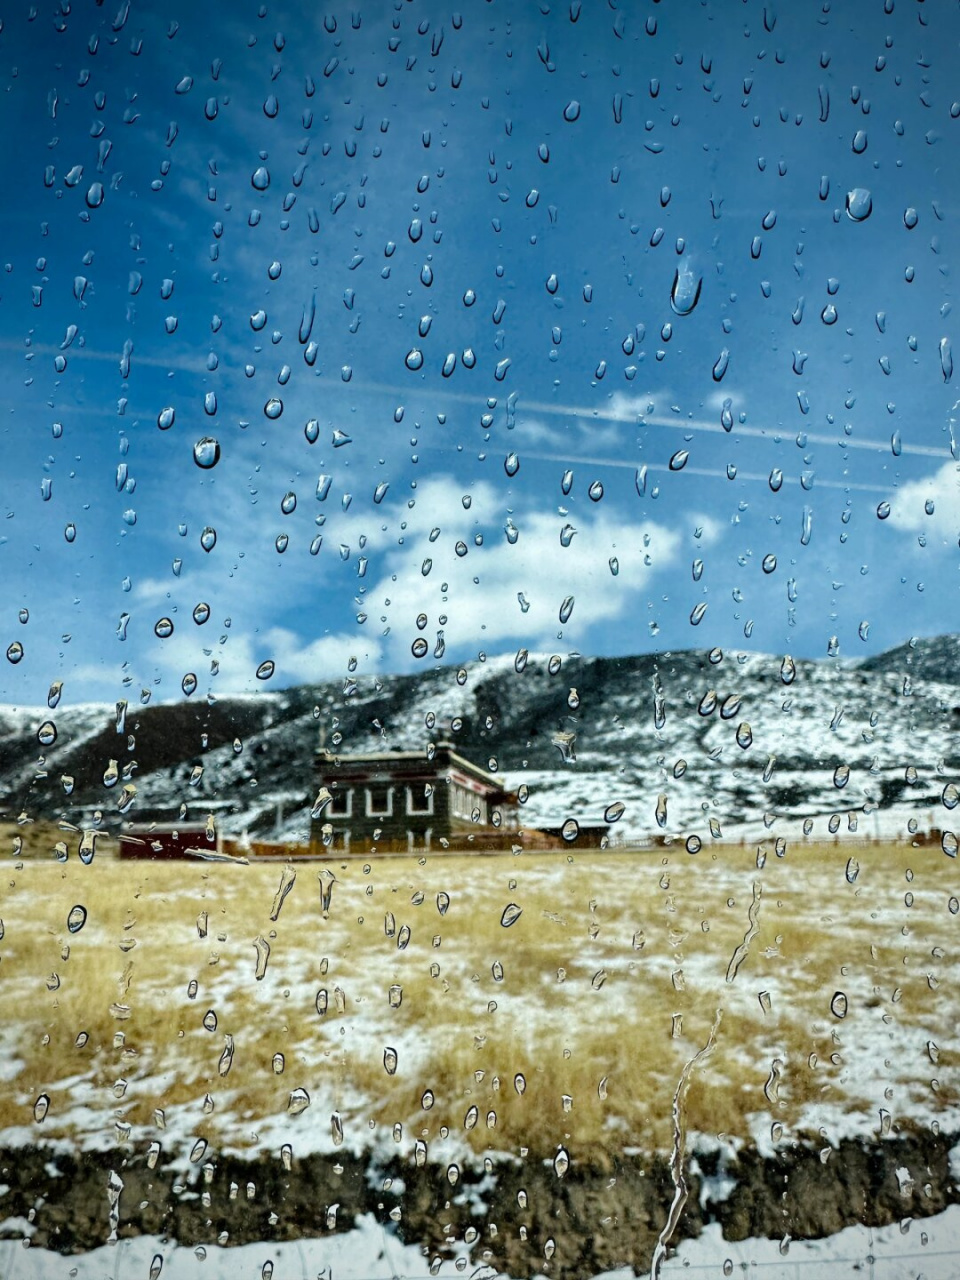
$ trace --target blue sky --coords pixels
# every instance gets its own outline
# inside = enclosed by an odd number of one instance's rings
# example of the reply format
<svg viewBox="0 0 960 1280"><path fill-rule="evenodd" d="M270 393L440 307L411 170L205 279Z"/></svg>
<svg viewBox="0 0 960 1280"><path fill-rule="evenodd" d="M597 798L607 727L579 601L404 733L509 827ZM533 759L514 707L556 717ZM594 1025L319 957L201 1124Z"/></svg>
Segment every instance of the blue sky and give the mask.
<svg viewBox="0 0 960 1280"><path fill-rule="evenodd" d="M409 670L433 663L441 631L444 662L518 649L607 654L717 645L821 657L833 635L848 658L957 626L959 392L950 364L957 197L956 11L912 4L628 4L400 3L356 7L83 3L6 15L0 37L4 100L0 347L5 375L0 550L2 648L22 644L22 659L3 663L2 699L35 704L61 679L66 700L176 697L190 672L199 697L341 676L353 657L360 672ZM215 467L196 466L194 446L208 436L220 444Z"/></svg>

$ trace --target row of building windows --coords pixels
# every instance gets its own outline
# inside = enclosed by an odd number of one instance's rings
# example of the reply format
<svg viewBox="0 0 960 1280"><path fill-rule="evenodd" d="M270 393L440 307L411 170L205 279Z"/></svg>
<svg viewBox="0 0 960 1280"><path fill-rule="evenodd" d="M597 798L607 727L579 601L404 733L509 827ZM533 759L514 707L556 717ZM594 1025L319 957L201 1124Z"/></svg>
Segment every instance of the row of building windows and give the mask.
<svg viewBox="0 0 960 1280"><path fill-rule="evenodd" d="M369 786L336 790L327 810L327 816L334 818L347 818L359 816L388 818L404 813L408 816L430 816L434 814L434 790L430 784L401 786L395 785L374 784ZM452 817L485 824L488 820L487 797L479 796L465 786L454 782L449 786ZM355 793L362 807L355 808Z"/></svg>
<svg viewBox="0 0 960 1280"><path fill-rule="evenodd" d="M485 797L479 796L466 787L454 781L451 785L451 811L453 817L483 823L487 823L487 801Z"/></svg>
<svg viewBox="0 0 960 1280"><path fill-rule="evenodd" d="M433 830L428 828L424 831L408 830L404 833L396 832L390 837L389 846L396 849L397 844L403 840L405 836L408 851L422 850L429 851L433 848ZM321 843L329 849L346 854L351 852L353 833L349 827L340 828L335 831L327 827ZM361 849L370 849L369 834L362 834L358 837L361 843Z"/></svg>
<svg viewBox="0 0 960 1280"><path fill-rule="evenodd" d="M404 812L408 815L431 816L434 812L434 790L428 783L425 787L408 786L404 788L393 785L374 785L361 788L351 788L335 791L327 812L328 816L347 818L354 816L354 791L361 792L362 813L368 817L393 817L395 812L395 793L405 791Z"/></svg>

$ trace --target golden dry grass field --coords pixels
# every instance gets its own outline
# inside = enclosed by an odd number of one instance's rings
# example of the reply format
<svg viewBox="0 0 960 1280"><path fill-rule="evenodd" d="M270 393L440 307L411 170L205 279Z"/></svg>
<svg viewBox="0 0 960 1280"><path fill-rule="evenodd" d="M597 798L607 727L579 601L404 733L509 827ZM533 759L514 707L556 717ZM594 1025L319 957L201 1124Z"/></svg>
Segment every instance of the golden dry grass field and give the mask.
<svg viewBox="0 0 960 1280"><path fill-rule="evenodd" d="M75 835L63 863L52 852L58 831L33 829L17 857L7 828L0 896L0 1141L54 1140L101 1146L158 1141L169 1156L202 1141L243 1151L328 1150L342 1137L347 1148L420 1138L435 1152L555 1152L559 1144L601 1163L627 1148L670 1149L673 1099L684 1065L703 1047L720 1013L715 1047L690 1076L685 1119L690 1134L761 1140L819 1131L826 1140L950 1116L958 1100L957 865L937 849L850 845L770 847L760 868L757 846L605 852L298 862L289 894L278 904L282 864L119 861L103 842L89 866L78 859ZM322 910L323 874L335 875L327 913Z"/></svg>

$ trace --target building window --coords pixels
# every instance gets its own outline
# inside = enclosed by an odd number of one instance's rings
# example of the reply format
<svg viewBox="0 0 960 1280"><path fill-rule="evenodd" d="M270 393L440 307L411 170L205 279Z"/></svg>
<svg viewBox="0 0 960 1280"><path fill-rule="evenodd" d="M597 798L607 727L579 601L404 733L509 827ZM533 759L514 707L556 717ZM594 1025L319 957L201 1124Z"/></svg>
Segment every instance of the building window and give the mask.
<svg viewBox="0 0 960 1280"><path fill-rule="evenodd" d="M390 786L373 786L366 788L366 816L371 817L376 816L385 817L393 815L393 794L394 788Z"/></svg>
<svg viewBox="0 0 960 1280"><path fill-rule="evenodd" d="M451 811L455 817L469 819L472 808L472 797L468 790L460 784L452 783Z"/></svg>
<svg viewBox="0 0 960 1280"><path fill-rule="evenodd" d="M352 805L353 789L333 790L332 797L326 811L327 815L331 817L352 817Z"/></svg>
<svg viewBox="0 0 960 1280"><path fill-rule="evenodd" d="M430 815L434 814L434 795L433 788L429 783L423 787L412 785L407 787L406 810L408 816L417 814Z"/></svg>

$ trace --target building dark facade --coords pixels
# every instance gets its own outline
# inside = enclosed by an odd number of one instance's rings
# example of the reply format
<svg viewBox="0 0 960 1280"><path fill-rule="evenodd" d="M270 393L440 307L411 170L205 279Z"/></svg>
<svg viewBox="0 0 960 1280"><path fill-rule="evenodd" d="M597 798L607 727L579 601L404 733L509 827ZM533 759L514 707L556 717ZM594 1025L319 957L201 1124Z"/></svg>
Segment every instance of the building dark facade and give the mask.
<svg viewBox="0 0 960 1280"><path fill-rule="evenodd" d="M123 858L160 859L199 857L223 857L222 842L218 831L212 823L208 824L192 822L172 822L168 819L163 822L129 823L121 832L119 838L119 856Z"/></svg>
<svg viewBox="0 0 960 1280"><path fill-rule="evenodd" d="M502 781L457 753L451 745L443 742L428 752L391 752L338 756L322 749L317 756L320 796L311 828L311 850L363 854L373 848L416 851L454 846L499 847L510 840L509 831L515 824L514 797L504 790ZM323 803L325 790L330 797Z"/></svg>

